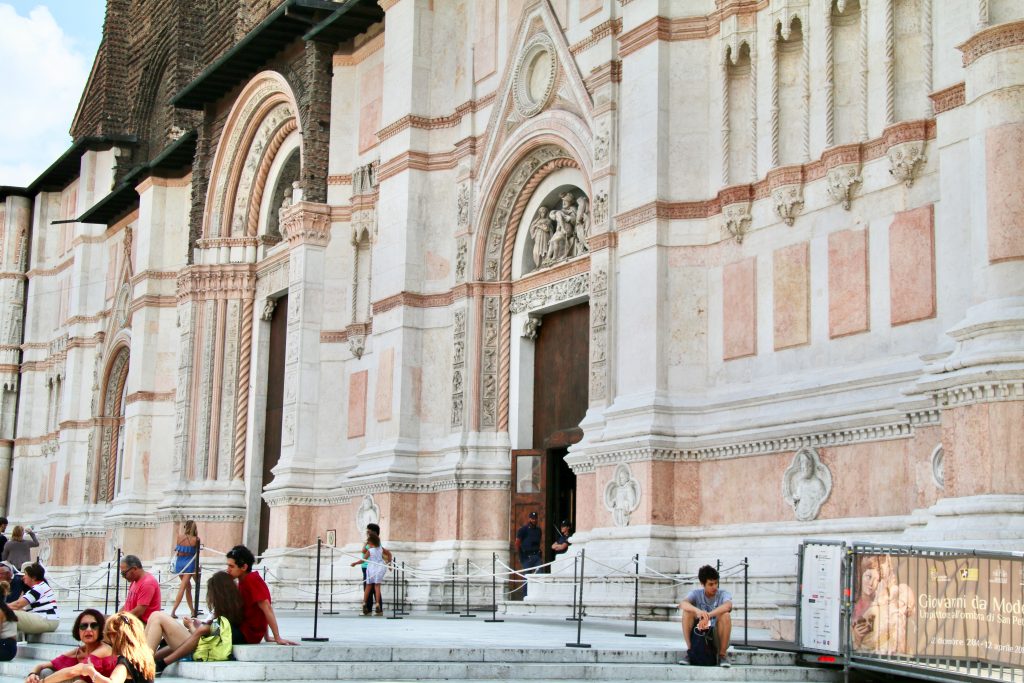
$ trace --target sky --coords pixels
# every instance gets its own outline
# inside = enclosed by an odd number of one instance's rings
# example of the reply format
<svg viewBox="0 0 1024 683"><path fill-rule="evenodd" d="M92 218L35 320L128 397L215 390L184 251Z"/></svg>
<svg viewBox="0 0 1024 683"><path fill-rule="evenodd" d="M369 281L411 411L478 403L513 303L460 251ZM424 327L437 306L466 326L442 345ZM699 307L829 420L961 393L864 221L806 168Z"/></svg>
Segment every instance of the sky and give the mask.
<svg viewBox="0 0 1024 683"><path fill-rule="evenodd" d="M102 36L105 0L0 0L0 126L0 185L27 186L68 148L72 142L69 130Z"/></svg>

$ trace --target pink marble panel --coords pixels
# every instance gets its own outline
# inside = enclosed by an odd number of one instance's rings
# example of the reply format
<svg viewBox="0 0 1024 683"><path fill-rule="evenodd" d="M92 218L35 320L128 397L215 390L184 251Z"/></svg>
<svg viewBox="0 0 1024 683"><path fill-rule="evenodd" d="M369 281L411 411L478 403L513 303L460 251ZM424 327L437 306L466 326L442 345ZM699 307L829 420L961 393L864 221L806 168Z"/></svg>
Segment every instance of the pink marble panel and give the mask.
<svg viewBox="0 0 1024 683"><path fill-rule="evenodd" d="M851 229L830 234L828 243L829 323L830 338L835 338L866 331L869 327L868 235L865 229Z"/></svg>
<svg viewBox="0 0 1024 683"><path fill-rule="evenodd" d="M394 347L388 347L381 352L378 364L374 412L376 420L380 422L387 421L392 418L393 385L394 363Z"/></svg>
<svg viewBox="0 0 1024 683"><path fill-rule="evenodd" d="M68 501L70 478L70 473L65 473L62 485L60 500L60 505L67 505Z"/></svg>
<svg viewBox="0 0 1024 683"><path fill-rule="evenodd" d="M379 64L369 69L362 77L360 91L359 148L361 154L378 144L377 132L381 127L381 115L383 83L383 64Z"/></svg>
<svg viewBox="0 0 1024 683"><path fill-rule="evenodd" d="M433 251L428 250L425 255L425 264L426 278L429 280L446 280L451 270L450 261L443 256Z"/></svg>
<svg viewBox="0 0 1024 683"><path fill-rule="evenodd" d="M989 129L986 134L986 166L988 253L991 262L1024 258L1024 202L1024 193L1021 189L1020 173L1024 163L1024 123L1013 123Z"/></svg>
<svg viewBox="0 0 1024 683"><path fill-rule="evenodd" d="M362 370L351 375L349 385L348 408L348 437L353 438L365 436L368 371Z"/></svg>
<svg viewBox="0 0 1024 683"><path fill-rule="evenodd" d="M56 461L49 464L47 482L46 501L53 501L55 497L56 491L57 465Z"/></svg>
<svg viewBox="0 0 1024 683"><path fill-rule="evenodd" d="M946 495L955 497L991 494L1018 494L1024 490L1024 460L1020 454L1024 452L1024 401L1007 401L962 406L943 411L943 442Z"/></svg>
<svg viewBox="0 0 1024 683"><path fill-rule="evenodd" d="M752 257L723 266L723 358L728 360L756 354L756 259Z"/></svg>
<svg viewBox="0 0 1024 683"><path fill-rule="evenodd" d="M890 254L890 290L891 322L893 326L934 317L936 312L935 266L934 241L934 208L931 204L915 209L897 213L890 228L889 240Z"/></svg>
<svg viewBox="0 0 1024 683"><path fill-rule="evenodd" d="M576 512L576 531L588 531L598 527L598 508L603 509L603 504L599 500L597 493L597 472L591 472L584 474L578 474L576 480L576 493L577 497Z"/></svg>
<svg viewBox="0 0 1024 683"><path fill-rule="evenodd" d="M520 20L523 15L523 9L525 4L525 0L506 0L507 13L506 32L506 40L511 49L517 36L520 26Z"/></svg>
<svg viewBox="0 0 1024 683"><path fill-rule="evenodd" d="M586 19L602 9L605 0L580 0L579 5L579 17L581 21Z"/></svg>
<svg viewBox="0 0 1024 683"><path fill-rule="evenodd" d="M806 241L776 250L773 255L773 292L774 348L778 350L806 344L810 342L810 285L809 246Z"/></svg>
<svg viewBox="0 0 1024 683"><path fill-rule="evenodd" d="M473 59L474 57L474 78L479 81L494 73L497 67L497 0L475 0L474 4L475 22Z"/></svg>

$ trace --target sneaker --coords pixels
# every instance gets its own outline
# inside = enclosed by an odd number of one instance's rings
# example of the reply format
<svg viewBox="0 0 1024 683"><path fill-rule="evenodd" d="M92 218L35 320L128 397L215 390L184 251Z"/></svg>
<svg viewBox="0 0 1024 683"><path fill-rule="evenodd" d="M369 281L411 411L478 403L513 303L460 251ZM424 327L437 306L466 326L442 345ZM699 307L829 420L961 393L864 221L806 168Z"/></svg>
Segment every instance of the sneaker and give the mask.
<svg viewBox="0 0 1024 683"><path fill-rule="evenodd" d="M364 606L362 610L362 616L370 616L371 612L370 608Z"/></svg>
<svg viewBox="0 0 1024 683"><path fill-rule="evenodd" d="M383 616L383 612L382 609L378 609L374 611L374 616Z"/></svg>
<svg viewBox="0 0 1024 683"><path fill-rule="evenodd" d="M723 668L731 668L731 663L728 654L721 654L719 657L719 666Z"/></svg>

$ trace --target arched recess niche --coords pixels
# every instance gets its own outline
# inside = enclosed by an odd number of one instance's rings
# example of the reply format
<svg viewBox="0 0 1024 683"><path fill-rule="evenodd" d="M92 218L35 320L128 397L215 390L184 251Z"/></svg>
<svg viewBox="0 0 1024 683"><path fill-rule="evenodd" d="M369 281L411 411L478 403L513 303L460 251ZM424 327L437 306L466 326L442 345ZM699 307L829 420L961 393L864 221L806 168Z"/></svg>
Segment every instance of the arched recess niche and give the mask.
<svg viewBox="0 0 1024 683"><path fill-rule="evenodd" d="M557 226L551 212L562 207L562 194L568 192L578 198L582 197L589 212L589 198L584 189L586 185L584 177L577 167L566 167L553 170L539 182L526 203L518 225L513 253L511 279L515 281L528 274L556 266L565 261L569 260L587 252L585 245L574 254L570 253L549 262L544 256L538 264L534 257L535 240L532 229L533 224L538 218L538 210L543 205L548 211L548 221L551 231L548 242L549 246ZM578 202L574 201L572 205L575 210L578 206Z"/></svg>
<svg viewBox="0 0 1024 683"><path fill-rule="evenodd" d="M279 212L283 205L290 203L293 191L293 183L300 180L301 164L301 137L297 130L293 130L285 139L269 165L267 179L260 203L257 234L268 244L273 244L281 240L279 217Z"/></svg>
<svg viewBox="0 0 1024 683"><path fill-rule="evenodd" d="M118 489L117 482L123 463L127 377L131 360L128 340L119 340L112 348L105 367L103 389L101 396L101 413L99 417L100 436L93 474L92 501L109 503L113 501Z"/></svg>

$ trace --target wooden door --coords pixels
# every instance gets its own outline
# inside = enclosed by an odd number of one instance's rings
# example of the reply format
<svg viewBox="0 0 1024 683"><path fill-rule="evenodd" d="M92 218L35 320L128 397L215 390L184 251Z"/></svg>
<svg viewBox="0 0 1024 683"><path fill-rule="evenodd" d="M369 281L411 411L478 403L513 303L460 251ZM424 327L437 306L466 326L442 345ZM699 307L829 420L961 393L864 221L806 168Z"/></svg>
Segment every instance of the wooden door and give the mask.
<svg viewBox="0 0 1024 683"><path fill-rule="evenodd" d="M280 456L283 412L283 391L286 349L288 297L286 295L277 300L270 323L268 376L267 381L267 395L264 426L265 431L262 474L262 486L264 490L273 479L272 469L277 465ZM262 554L268 548L269 536L270 509L261 496L258 554Z"/></svg>
<svg viewBox="0 0 1024 683"><path fill-rule="evenodd" d="M512 488L510 518L510 545L511 567L521 568L518 554L515 550L516 531L527 522L529 512L538 513L538 526L542 532L542 548L544 547L545 511L545 497L547 472L545 452L541 450L526 449L512 451ZM512 592L513 599L522 600L522 590ZM509 588L514 589L522 585L520 581L511 581Z"/></svg>

